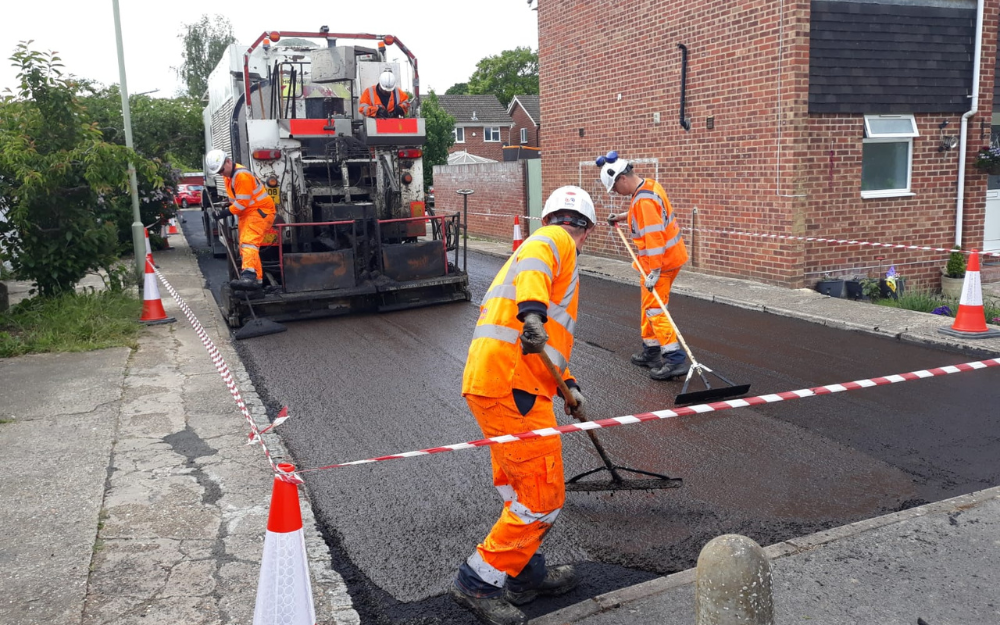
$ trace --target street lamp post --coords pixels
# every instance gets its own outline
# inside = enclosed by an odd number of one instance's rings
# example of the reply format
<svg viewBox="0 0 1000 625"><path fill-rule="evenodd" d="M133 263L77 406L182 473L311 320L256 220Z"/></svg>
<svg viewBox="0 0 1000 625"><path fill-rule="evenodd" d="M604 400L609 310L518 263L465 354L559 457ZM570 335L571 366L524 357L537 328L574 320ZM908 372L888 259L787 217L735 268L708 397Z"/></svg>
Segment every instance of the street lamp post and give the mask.
<svg viewBox="0 0 1000 625"><path fill-rule="evenodd" d="M137 276L140 281L145 271L145 234L141 219L136 174L134 166L130 161L128 167L133 213L132 233ZM120 87L126 144L127 148L134 152L133 140L130 117L130 113L120 20L119 4L117 0L112 0L115 26L117 51L120 75Z"/></svg>

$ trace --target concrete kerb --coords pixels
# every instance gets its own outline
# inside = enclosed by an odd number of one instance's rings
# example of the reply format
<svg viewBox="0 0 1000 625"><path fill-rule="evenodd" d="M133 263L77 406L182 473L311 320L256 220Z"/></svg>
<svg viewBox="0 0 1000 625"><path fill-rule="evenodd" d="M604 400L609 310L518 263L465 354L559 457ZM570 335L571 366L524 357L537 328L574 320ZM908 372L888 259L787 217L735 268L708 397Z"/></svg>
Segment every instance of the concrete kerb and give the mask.
<svg viewBox="0 0 1000 625"><path fill-rule="evenodd" d="M303 485L299 489L303 528L313 593L317 623L334 623L338 625L358 625L361 619L354 609L344 581L333 568L329 549L320 531L312 509L311 498L307 487ZM237 382L241 394L258 428L262 429L270 424L265 410L255 410L250 407L263 405L250 377L232 344L233 340L224 316L216 303L211 290L203 286L200 295L210 303L208 307L214 319L214 328L205 328L213 342L221 349L225 346L227 353L226 362ZM275 429L263 434L264 441L277 463L287 458L294 463ZM170 235L184 244L172 246L172 254L180 252L193 255L182 230L179 234ZM261 492L270 492L272 484L270 480ZM191 323L185 318L177 320L189 328ZM267 463L262 452L259 457L260 462ZM228 397L229 393L222 384L222 391ZM210 358L206 350L205 359L210 362ZM261 527L260 532L263 537L265 527ZM234 426L243 422L234 420ZM269 500L261 504L269 506ZM191 262L197 263L192 255ZM168 292L165 297L172 299Z"/></svg>
<svg viewBox="0 0 1000 625"><path fill-rule="evenodd" d="M996 498L1000 498L1000 486L854 523L777 543L764 548L764 552L771 561L818 549L832 542L852 537L919 517L937 514L948 514L969 509ZM681 586L696 583L696 569L692 568L640 584L606 593L531 620L530 625L567 625L601 613L616 609L635 601L662 593ZM694 612L692 604L692 623Z"/></svg>

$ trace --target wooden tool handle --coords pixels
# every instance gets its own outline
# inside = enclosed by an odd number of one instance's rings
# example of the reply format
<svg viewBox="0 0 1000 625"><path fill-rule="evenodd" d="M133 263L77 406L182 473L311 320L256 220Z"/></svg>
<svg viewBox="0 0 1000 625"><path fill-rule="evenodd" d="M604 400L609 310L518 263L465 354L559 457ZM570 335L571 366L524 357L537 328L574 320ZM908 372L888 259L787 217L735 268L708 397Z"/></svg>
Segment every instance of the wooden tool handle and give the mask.
<svg viewBox="0 0 1000 625"><path fill-rule="evenodd" d="M570 391L557 367L554 364L546 353L544 351L537 353L541 359L557 384L565 401L571 408L575 408L577 404L575 399Z"/></svg>

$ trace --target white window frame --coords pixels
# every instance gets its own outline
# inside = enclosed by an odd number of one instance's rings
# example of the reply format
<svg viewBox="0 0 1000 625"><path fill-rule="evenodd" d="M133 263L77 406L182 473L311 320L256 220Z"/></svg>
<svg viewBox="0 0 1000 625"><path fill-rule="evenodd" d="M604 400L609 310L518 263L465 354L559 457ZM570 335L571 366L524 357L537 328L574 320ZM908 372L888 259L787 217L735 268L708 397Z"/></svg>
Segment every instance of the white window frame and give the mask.
<svg viewBox="0 0 1000 625"><path fill-rule="evenodd" d="M525 126L520 129L520 144L524 144L528 143L528 130Z"/></svg>
<svg viewBox="0 0 1000 625"><path fill-rule="evenodd" d="M500 126L494 126L492 127L484 127L483 130L484 135L483 140L485 142L501 142ZM494 135L497 138L489 138Z"/></svg>
<svg viewBox="0 0 1000 625"><path fill-rule="evenodd" d="M913 138L919 136L914 114L900 114L898 115L864 115L864 144L879 143L905 143L907 147L907 162L906 183L904 188L861 191L861 198L866 199L900 197L907 197L916 195L911 191L912 179L913 149ZM906 120L910 122L908 131L888 132L878 129L877 120ZM872 122L876 122L874 130Z"/></svg>
<svg viewBox="0 0 1000 625"><path fill-rule="evenodd" d="M465 127L454 127L453 131L454 143L465 143Z"/></svg>

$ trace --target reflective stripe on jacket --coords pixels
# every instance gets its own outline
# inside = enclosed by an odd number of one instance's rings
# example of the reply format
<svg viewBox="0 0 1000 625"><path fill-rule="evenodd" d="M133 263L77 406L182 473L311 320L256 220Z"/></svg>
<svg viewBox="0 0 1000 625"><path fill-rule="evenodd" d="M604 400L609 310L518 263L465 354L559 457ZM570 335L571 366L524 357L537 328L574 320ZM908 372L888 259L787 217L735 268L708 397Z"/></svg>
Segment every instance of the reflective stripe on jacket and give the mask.
<svg viewBox="0 0 1000 625"><path fill-rule="evenodd" d="M518 389L537 395L554 397L558 387L538 355L522 355L519 338L524 323L518 319L519 303L538 302L547 307L545 328L549 338L545 350L554 364L562 371L564 380L573 380L568 368L573 345L577 311L579 281L576 245L571 236L560 226L547 226L539 229L522 243L496 276L481 304L479 318L470 347L463 378L462 393L486 397L503 397Z"/></svg>
<svg viewBox="0 0 1000 625"><path fill-rule="evenodd" d="M390 92L389 103L383 103L380 99L377 92L377 87L374 85L364 91L360 99L359 112L363 115L370 117L375 117L380 104L386 108L387 112L393 112L397 106L402 109L404 114L408 113L409 107L408 96L397 88Z"/></svg>
<svg viewBox="0 0 1000 625"><path fill-rule="evenodd" d="M672 207L662 186L652 179L646 179L633 195L629 211L629 223L632 237L637 249L637 255L645 273L658 269L666 271L680 267L688 261L688 256L679 225L676 221Z"/></svg>
<svg viewBox="0 0 1000 625"><path fill-rule="evenodd" d="M231 203L230 212L241 217L252 209L258 209L267 214L275 213L275 207L263 184L247 169L241 165L235 163L232 177L224 177L226 191Z"/></svg>

